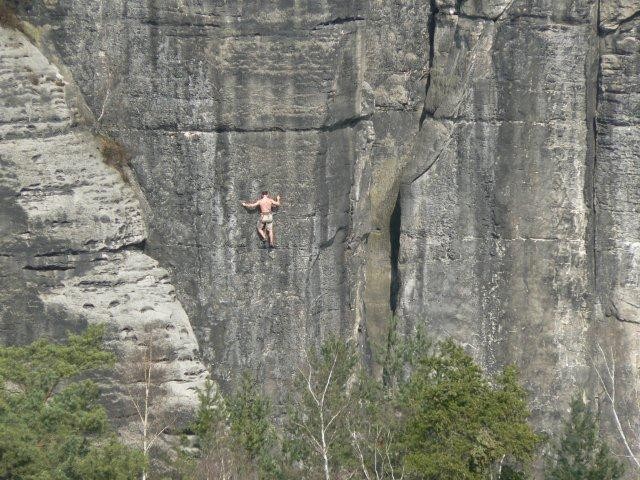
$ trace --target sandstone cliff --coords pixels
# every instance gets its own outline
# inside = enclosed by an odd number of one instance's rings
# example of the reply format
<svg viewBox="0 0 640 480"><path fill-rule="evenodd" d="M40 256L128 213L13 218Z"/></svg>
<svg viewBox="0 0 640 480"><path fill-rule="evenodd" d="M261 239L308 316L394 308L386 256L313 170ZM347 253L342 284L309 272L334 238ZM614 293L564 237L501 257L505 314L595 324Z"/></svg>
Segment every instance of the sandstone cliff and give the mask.
<svg viewBox="0 0 640 480"><path fill-rule="evenodd" d="M640 2L636 0L372 0L274 1L109 0L95 6L86 0L32 1L19 11L39 34L39 48L62 66L88 106L85 118L122 142L132 154L133 177L147 203L124 216L130 194L116 200L91 249L125 264L131 255L168 269L206 362L220 382L232 381L245 366L258 371L271 391L286 383L302 350L332 332L356 337L373 369L376 346L384 343L391 316L397 313L400 332L409 336L422 324L436 337L452 336L466 345L488 369L516 361L533 393L536 418L544 428L553 428L577 388L599 395L594 372L598 345L615 356L620 367L620 408L636 424L637 357L640 316L640 102ZM3 258L15 267L6 278L23 308L3 318L17 332L27 317L40 328L93 318L94 313L82 310L82 290L68 283L41 294L40 280L21 280L39 270L21 270L33 247L23 239L24 198L3 215L17 238ZM254 231L255 218L239 205L265 188L282 194L285 203L276 216L279 250L260 250ZM65 234L68 247L52 247L56 235L42 239L44 251L75 250L75 234ZM8 179L25 174L27 188L40 173L24 173L2 156ZM55 298L64 310L51 321L41 314ZM129 192L113 174L115 190ZM140 215L148 224L148 235L142 233ZM130 282L112 269L114 281ZM118 228L117 240L111 240L109 228Z"/></svg>
<svg viewBox="0 0 640 480"><path fill-rule="evenodd" d="M24 343L42 335L59 338L90 323L106 323L109 346L119 354L125 370L133 371L132 359L150 339L167 351L156 361L163 366L163 398L154 402L179 415L194 408L197 401L196 388L203 385L207 370L199 360L198 344L185 312L177 299L166 270L142 251L147 234L139 201L130 185L126 184L118 172L104 163L97 138L75 125L75 110L68 106L64 93L70 94L63 76L31 43L21 32L0 27L0 81L3 87L1 95L0 160L2 168L0 183L2 234L0 241L1 283L0 330L3 343ZM135 432L135 408L125 397L128 393L121 377L117 375L109 380L111 412L125 431L128 424ZM125 381L136 382L135 375Z"/></svg>

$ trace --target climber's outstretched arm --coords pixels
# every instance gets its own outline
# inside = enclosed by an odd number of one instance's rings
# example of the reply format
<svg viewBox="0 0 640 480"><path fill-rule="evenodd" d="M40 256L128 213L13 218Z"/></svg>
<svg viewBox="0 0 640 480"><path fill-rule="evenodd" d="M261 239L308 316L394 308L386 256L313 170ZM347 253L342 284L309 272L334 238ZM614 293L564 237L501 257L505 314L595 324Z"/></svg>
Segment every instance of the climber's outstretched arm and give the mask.
<svg viewBox="0 0 640 480"><path fill-rule="evenodd" d="M275 200L271 200L273 205L276 206L280 206L281 204L280 199L280 195L277 195Z"/></svg>
<svg viewBox="0 0 640 480"><path fill-rule="evenodd" d="M241 202L241 203L243 207L252 209L257 207L259 203L258 201L251 203L245 202Z"/></svg>

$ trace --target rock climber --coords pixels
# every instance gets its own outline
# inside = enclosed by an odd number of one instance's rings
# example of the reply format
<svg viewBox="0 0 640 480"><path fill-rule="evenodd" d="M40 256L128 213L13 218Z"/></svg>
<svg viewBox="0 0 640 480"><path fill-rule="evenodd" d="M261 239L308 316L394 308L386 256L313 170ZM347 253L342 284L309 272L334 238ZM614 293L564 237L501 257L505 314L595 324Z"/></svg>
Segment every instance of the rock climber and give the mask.
<svg viewBox="0 0 640 480"><path fill-rule="evenodd" d="M266 242L268 238L270 248L275 248L273 225L273 216L272 207L280 207L280 194L276 196L275 200L269 197L268 191L262 191L261 193L262 197L253 203L241 202L242 206L246 208L253 209L259 207L260 215L257 225L257 230L262 242Z"/></svg>

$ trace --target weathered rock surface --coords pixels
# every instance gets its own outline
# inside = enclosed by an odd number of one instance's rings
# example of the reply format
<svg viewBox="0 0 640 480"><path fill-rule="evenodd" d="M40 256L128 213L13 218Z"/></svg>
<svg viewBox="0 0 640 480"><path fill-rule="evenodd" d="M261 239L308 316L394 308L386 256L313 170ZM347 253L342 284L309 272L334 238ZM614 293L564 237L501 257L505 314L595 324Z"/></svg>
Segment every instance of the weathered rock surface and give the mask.
<svg viewBox="0 0 640 480"><path fill-rule="evenodd" d="M425 104L426 116L414 161L417 168L411 169L401 190L402 208L399 315L407 334L424 322L438 336L452 336L471 347L489 370L515 360L535 395L533 408L541 417L560 413L553 407L584 385L589 372L589 321L592 307L588 297L593 282L588 236L589 206L584 190L587 179L589 126L586 121L588 80L585 76L592 34L591 9L586 7L571 25L549 18L504 12L499 19L469 18L441 11L436 16L433 66Z"/></svg>
<svg viewBox="0 0 640 480"><path fill-rule="evenodd" d="M81 2L66 2L53 6L36 2L30 15L42 25L43 41L70 70L97 119L132 150L135 175L148 202L149 238L145 249L173 272L180 298L191 319L204 354L222 380L233 378L233 371L248 365L263 373L266 383L274 388L288 379L302 350L331 332L351 336L359 327L364 333L364 297L374 299L379 323L371 322L383 334L389 315L389 256L387 224L397 189L396 161L384 151L410 151L401 138L386 130L393 124L402 137L417 131L424 93L427 52L428 1L408 2L401 8L383 4L372 10L367 2L339 2L317 5L312 2L294 8L289 2L272 2L270 8L238 2L197 4L171 3L106 2L98 9L89 9ZM276 234L280 249L270 252L260 249L255 230L256 216L240 207L240 201L254 197L263 188L283 194L284 206L276 217ZM379 290L365 292L364 270L378 261L384 264ZM383 237L368 261L366 239L370 235ZM379 152L375 152L376 121L381 122ZM99 35L88 34L95 24L105 26ZM371 215L371 196L381 213Z"/></svg>
<svg viewBox="0 0 640 480"><path fill-rule="evenodd" d="M147 235L139 202L132 187L124 182L117 170L104 164L96 137L73 126L75 115L65 101L65 81L57 69L19 32L0 27L0 100L2 120L0 125L0 227L0 260L2 264L0 333L2 343L23 343L42 335L58 338L87 324L104 323L108 328L108 343L119 354L121 370L133 371L132 359L150 337L167 351L157 363L164 370L162 398L155 399L165 410L189 412L197 402L196 387L202 386L207 372L198 355L198 344L186 314L176 297L166 270L141 250ZM121 427L136 422L132 405L120 396L111 394L105 399L119 407L113 413ZM111 387L125 389L126 383L116 374Z"/></svg>
<svg viewBox="0 0 640 480"><path fill-rule="evenodd" d="M614 356L618 366L618 381L620 395L619 404L626 412L638 412L637 392L640 385L638 361L640 357L640 76L640 2L611 2L603 4L601 9L600 72L595 122L596 142L594 173L592 186L594 199L595 259L594 272L597 307L595 318L599 327L598 342L607 355L610 363ZM630 438L635 438L639 421L636 413L628 425Z"/></svg>
<svg viewBox="0 0 640 480"><path fill-rule="evenodd" d="M111 0L89 9L85 0L37 1L22 13L40 29L42 47L70 70L96 121L130 148L134 173L146 200L144 215L150 229L144 251L169 269L205 358L220 380L234 380L236 371L248 366L261 374L267 388L274 391L289 379L303 349L331 333L357 337L371 364L395 311L402 334L410 335L422 325L436 337L451 336L464 343L489 370L516 361L532 391L536 419L543 428L555 429L571 395L579 388L600 396L593 368L600 347L618 358L621 409L633 424L640 418L632 401L638 378L640 198L638 127L640 2L636 0L462 0L272 2L158 0L146 2ZM284 206L275 218L279 250L261 251L254 230L256 217L239 206L265 188L283 195Z"/></svg>

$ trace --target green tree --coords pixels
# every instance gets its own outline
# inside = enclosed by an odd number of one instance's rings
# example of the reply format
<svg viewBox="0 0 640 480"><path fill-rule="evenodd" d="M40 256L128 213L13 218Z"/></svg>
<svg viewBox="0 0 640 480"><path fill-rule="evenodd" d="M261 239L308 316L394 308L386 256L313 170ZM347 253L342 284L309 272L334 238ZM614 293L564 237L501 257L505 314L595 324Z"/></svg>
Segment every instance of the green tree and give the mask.
<svg viewBox="0 0 640 480"><path fill-rule="evenodd" d="M197 450L186 450L181 460L180 470L183 478L197 480L221 480L234 479L258 480L259 474L257 466L250 460L247 452L239 446L231 431L228 406L226 401L211 381L207 381L204 388L198 392L199 398L199 406L193 428L197 440L196 444Z"/></svg>
<svg viewBox="0 0 640 480"><path fill-rule="evenodd" d="M500 471L499 480L526 480L530 477L523 472L514 467L509 465L504 465Z"/></svg>
<svg viewBox="0 0 640 480"><path fill-rule="evenodd" d="M504 461L529 463L535 450L538 439L527 422L528 414L525 392L518 383L517 371L512 367L508 367L494 380L495 386L486 378L481 369L463 349L450 341L439 344L435 352L428 352L417 359L410 377L400 390L399 405L402 414L404 434L399 443L406 452L405 463L408 472L421 479L449 479L474 480L497 476Z"/></svg>
<svg viewBox="0 0 640 480"><path fill-rule="evenodd" d="M383 353L377 355L382 367L382 380L385 387L390 390L394 391L407 381L417 362L433 351L434 344L423 328L418 328L411 338L402 338L398 335L397 326L398 321L397 317L393 316L390 321L386 344Z"/></svg>
<svg viewBox="0 0 640 480"><path fill-rule="evenodd" d="M386 351L390 366L386 369L383 382L373 378L361 367L353 344L336 338L328 339L320 349L311 351L300 366L286 410L281 437L275 434L270 406L259 394L250 378L243 379L237 392L224 401L210 385L201 394L201 404L195 429L202 448L197 479L257 479L294 478L298 480L361 478L369 480L478 479L522 480L526 478L517 467L526 467L534 452L538 439L526 422L528 415L525 392L519 385L516 369L508 368L494 378L488 378L465 352L450 341L435 347L422 335L415 342L399 342ZM269 472L260 458L270 458L278 468Z"/></svg>
<svg viewBox="0 0 640 480"><path fill-rule="evenodd" d="M186 462L189 477L199 479L276 479L281 476L277 452L277 438L271 419L272 415L270 401L259 392L256 382L246 373L235 392L225 400L209 381L199 393L200 403L193 429L198 437L199 457Z"/></svg>
<svg viewBox="0 0 640 480"><path fill-rule="evenodd" d="M28 346L0 347L0 478L69 480L134 479L141 470L142 463L140 453L121 446L109 429L105 410L99 403L99 388L91 380L77 380L78 376L99 368L110 367L114 362L114 356L102 349L103 327L92 326L82 335L70 335L66 344L62 345L40 339Z"/></svg>
<svg viewBox="0 0 640 480"><path fill-rule="evenodd" d="M274 450L276 446L276 435L271 419L272 415L271 402L258 390L257 383L248 373L242 376L240 386L228 401L229 420L232 437L246 450L250 460L258 464L261 478L270 479L277 478L278 474L277 462L274 455Z"/></svg>
<svg viewBox="0 0 640 480"><path fill-rule="evenodd" d="M216 439L216 434L221 430L225 429L227 424L228 414L226 403L212 381L207 380L203 389L198 389L198 395L199 403L198 408L193 426L193 430L198 439L198 447L203 449Z"/></svg>
<svg viewBox="0 0 640 480"><path fill-rule="evenodd" d="M77 460L74 471L75 478L81 479L102 480L126 480L137 479L142 473L143 457L141 452L132 452L130 447L122 444L116 438L112 437L95 445L91 446L87 454Z"/></svg>
<svg viewBox="0 0 640 480"><path fill-rule="evenodd" d="M574 398L571 403L569 417L565 423L561 440L556 448L555 457L545 476L547 480L615 480L622 477L624 471L623 464L614 458L611 454L607 444L600 439L597 417L589 407L579 398Z"/></svg>

